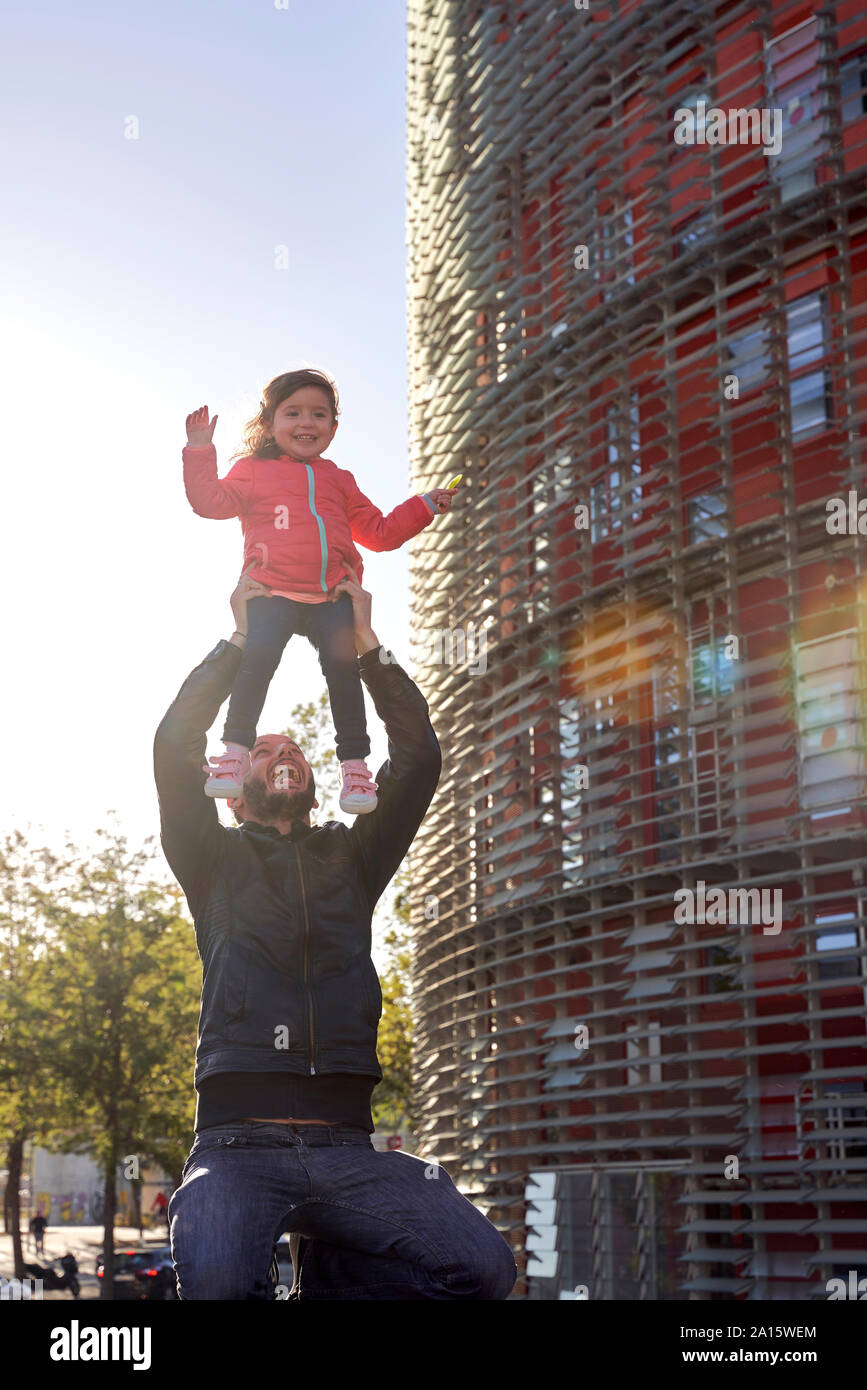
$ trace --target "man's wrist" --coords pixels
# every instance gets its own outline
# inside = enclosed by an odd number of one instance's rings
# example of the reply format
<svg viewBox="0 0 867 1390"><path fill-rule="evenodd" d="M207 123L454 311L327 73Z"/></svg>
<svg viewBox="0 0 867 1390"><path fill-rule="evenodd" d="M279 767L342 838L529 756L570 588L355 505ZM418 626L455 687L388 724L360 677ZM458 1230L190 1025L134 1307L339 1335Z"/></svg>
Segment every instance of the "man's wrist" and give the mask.
<svg viewBox="0 0 867 1390"><path fill-rule="evenodd" d="M242 649L243 649L246 643L246 635L236 630L229 639L229 644L235 645Z"/></svg>
<svg viewBox="0 0 867 1390"><path fill-rule="evenodd" d="M369 628L360 632L356 631L355 638L357 655L360 657L382 645L372 629Z"/></svg>

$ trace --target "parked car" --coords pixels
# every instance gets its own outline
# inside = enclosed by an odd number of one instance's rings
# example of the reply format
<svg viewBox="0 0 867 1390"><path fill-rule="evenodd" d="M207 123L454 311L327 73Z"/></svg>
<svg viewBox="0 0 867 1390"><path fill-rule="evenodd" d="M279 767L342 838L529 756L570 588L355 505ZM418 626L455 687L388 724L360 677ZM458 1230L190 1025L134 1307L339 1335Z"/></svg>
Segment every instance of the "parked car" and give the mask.
<svg viewBox="0 0 867 1390"><path fill-rule="evenodd" d="M169 1301L177 1299L176 1276L170 1246L162 1246L149 1249L145 1258L133 1272L140 1298L149 1301Z"/></svg>
<svg viewBox="0 0 867 1390"><path fill-rule="evenodd" d="M170 1246L139 1245L116 1250L114 1260L114 1295L117 1300L136 1299L172 1298L176 1296ZM96 1259L96 1279L104 1278L104 1251ZM166 1287L170 1284L171 1292L166 1293Z"/></svg>

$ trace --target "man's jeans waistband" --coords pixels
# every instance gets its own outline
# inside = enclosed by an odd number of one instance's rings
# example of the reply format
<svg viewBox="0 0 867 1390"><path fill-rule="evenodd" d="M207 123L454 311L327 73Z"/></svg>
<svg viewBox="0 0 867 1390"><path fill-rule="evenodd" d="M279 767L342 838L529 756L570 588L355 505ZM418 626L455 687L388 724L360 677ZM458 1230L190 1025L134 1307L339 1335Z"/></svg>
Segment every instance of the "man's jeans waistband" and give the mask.
<svg viewBox="0 0 867 1390"><path fill-rule="evenodd" d="M321 1124L295 1124L259 1121L246 1121L236 1123L211 1126L201 1129L196 1136L196 1145L217 1140L221 1147L241 1147L245 1145L279 1146L304 1144L310 1146L337 1145L352 1143L371 1145L371 1137L368 1131L359 1126L340 1123L331 1125Z"/></svg>

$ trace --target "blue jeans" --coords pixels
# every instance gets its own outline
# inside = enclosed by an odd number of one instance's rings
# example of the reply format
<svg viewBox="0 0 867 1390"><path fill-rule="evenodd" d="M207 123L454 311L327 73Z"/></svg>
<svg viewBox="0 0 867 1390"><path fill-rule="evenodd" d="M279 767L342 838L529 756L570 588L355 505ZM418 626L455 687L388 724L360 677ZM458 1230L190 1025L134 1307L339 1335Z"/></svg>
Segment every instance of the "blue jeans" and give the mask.
<svg viewBox="0 0 867 1390"><path fill-rule="evenodd" d="M353 607L347 593L332 602L307 604L276 596L257 596L247 601L248 629L240 666L233 685L222 737L224 742L233 742L251 748L255 742L257 726L271 682L291 635L303 632L315 648L328 689L339 761L366 758L370 751L362 686L356 659Z"/></svg>
<svg viewBox="0 0 867 1390"><path fill-rule="evenodd" d="M264 1300L273 1296L269 1270L274 1245L284 1231L301 1235L301 1256L291 1297L301 1300L442 1299L506 1300L518 1274L510 1247L491 1222L457 1189L443 1168L403 1151L376 1151L366 1130L350 1125L294 1125L249 1121L206 1128L198 1134L169 1207L171 1242L179 1296L183 1300Z"/></svg>

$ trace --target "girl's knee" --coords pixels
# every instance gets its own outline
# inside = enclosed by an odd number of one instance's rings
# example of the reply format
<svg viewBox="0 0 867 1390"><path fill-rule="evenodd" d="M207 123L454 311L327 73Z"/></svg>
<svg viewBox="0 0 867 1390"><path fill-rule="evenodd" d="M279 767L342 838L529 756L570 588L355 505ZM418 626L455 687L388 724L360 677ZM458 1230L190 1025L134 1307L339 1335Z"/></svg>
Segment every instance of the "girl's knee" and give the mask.
<svg viewBox="0 0 867 1390"><path fill-rule="evenodd" d="M334 633L327 645L320 650L320 664L324 672L330 669L350 672L357 679L357 669L355 640L353 631Z"/></svg>

